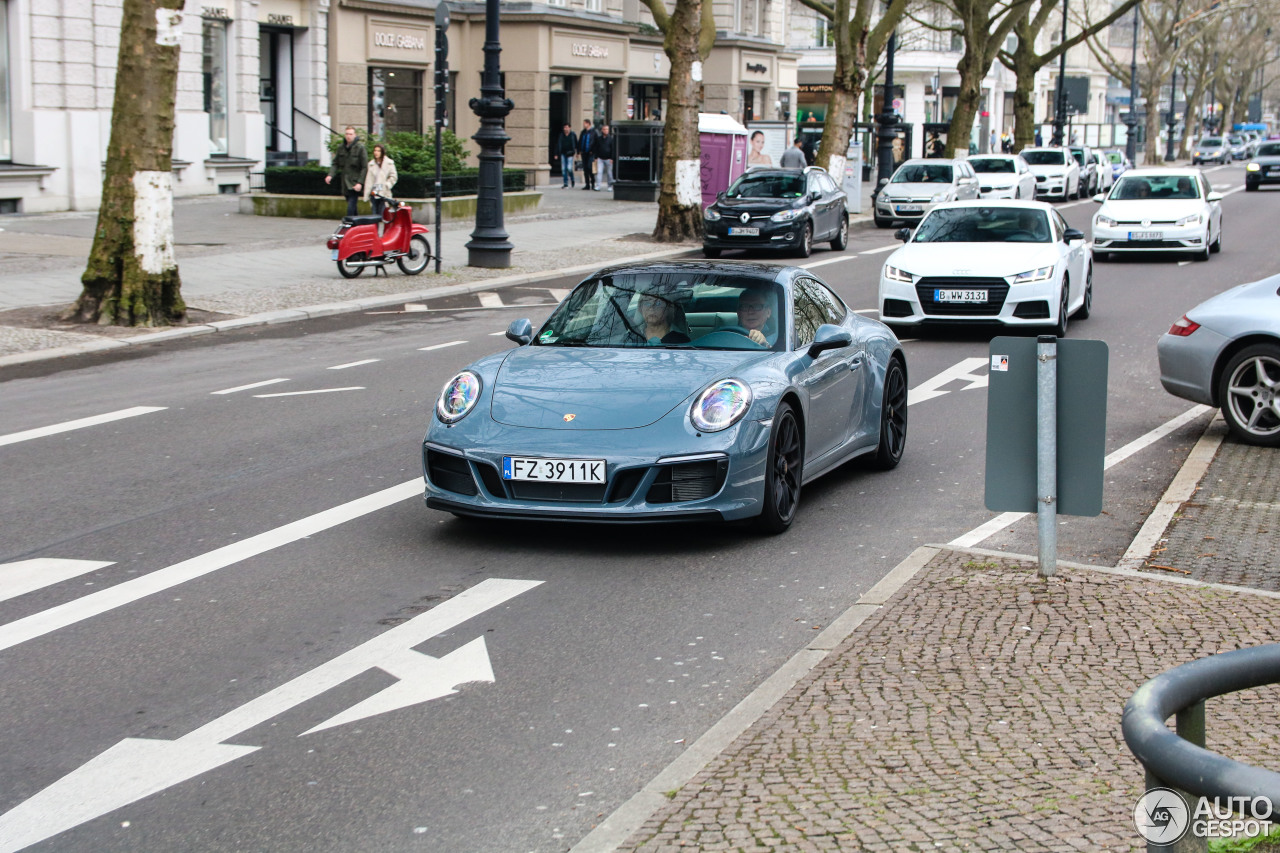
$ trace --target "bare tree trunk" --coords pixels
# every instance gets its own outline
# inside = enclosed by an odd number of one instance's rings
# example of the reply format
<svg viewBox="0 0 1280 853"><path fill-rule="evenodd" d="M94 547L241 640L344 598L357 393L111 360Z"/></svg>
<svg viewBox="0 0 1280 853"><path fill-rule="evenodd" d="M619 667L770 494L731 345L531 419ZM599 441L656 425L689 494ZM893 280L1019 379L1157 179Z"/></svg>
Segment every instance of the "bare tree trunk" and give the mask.
<svg viewBox="0 0 1280 853"><path fill-rule="evenodd" d="M1159 148L1160 113L1159 104L1159 98L1162 80L1148 73L1142 79L1142 86L1143 94L1146 100L1144 161L1147 166L1156 165L1162 162L1163 155Z"/></svg>
<svg viewBox="0 0 1280 853"><path fill-rule="evenodd" d="M974 121L978 114L981 100L982 82L991 63L984 63L967 48L957 67L960 74L960 83L955 110L949 126L947 142L943 156L947 158L955 157L958 149L967 154Z"/></svg>
<svg viewBox="0 0 1280 853"><path fill-rule="evenodd" d="M1015 122L1013 149L1014 154L1020 152L1023 148L1033 146L1035 137L1035 113L1034 86L1037 69L1028 59L1015 54L1015 70L1014 110Z"/></svg>
<svg viewBox="0 0 1280 853"><path fill-rule="evenodd" d="M87 267L82 277L83 291L69 316L79 321L134 326L167 325L184 320L186 308L180 293L180 280L173 250L172 141L183 0L124 0L110 137L98 224Z"/></svg>

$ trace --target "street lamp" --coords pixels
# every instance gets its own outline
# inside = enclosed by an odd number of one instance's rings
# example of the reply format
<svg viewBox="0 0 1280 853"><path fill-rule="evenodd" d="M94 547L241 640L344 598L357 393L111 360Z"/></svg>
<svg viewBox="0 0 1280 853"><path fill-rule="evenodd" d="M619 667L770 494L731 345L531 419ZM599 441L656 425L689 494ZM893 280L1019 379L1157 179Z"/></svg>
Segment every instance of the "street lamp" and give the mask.
<svg viewBox="0 0 1280 853"><path fill-rule="evenodd" d="M508 268L513 247L504 226L503 201L503 183L504 145L510 138L505 131L505 118L515 106L505 95L500 73L499 0L486 0L486 26L483 50L485 56L481 87L482 97L469 100L470 109L481 119L481 127L473 137L481 149L479 156L479 180L475 229L468 244L468 265L489 268Z"/></svg>
<svg viewBox="0 0 1280 853"><path fill-rule="evenodd" d="M1127 127L1126 155L1130 163L1136 166L1136 130L1138 122L1137 116L1138 84L1137 62L1139 6L1135 6L1132 37L1131 81L1130 88L1130 108L1123 120Z"/></svg>
<svg viewBox="0 0 1280 853"><path fill-rule="evenodd" d="M1055 112L1051 145L1060 146L1064 144L1064 130L1067 102L1065 84L1066 54L1065 44L1067 40L1068 0L1063 0L1062 33L1060 45L1062 46L1057 84Z"/></svg>
<svg viewBox="0 0 1280 853"><path fill-rule="evenodd" d="M893 109L893 70L896 45L896 28L890 35L887 45L884 98L881 112L877 119L880 126L880 132L877 150L878 175L876 192L881 191L888 181L895 167L893 153L893 139L897 137L898 119Z"/></svg>
<svg viewBox="0 0 1280 853"><path fill-rule="evenodd" d="M1167 121L1167 135L1166 150L1164 158L1166 163L1175 159L1174 144L1174 136L1176 124L1176 96L1177 74L1177 53L1179 41L1175 24L1173 46L1174 57L1171 81L1170 98L1170 106ZM1176 22L1180 15L1181 0L1177 1L1174 18Z"/></svg>

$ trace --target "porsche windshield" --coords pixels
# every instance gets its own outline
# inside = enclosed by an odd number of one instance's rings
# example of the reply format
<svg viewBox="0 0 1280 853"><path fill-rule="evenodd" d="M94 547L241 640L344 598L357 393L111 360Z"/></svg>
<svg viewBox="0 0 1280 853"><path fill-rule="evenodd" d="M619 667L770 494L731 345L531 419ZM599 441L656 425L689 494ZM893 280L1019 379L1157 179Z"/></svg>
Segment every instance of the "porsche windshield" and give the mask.
<svg viewBox="0 0 1280 853"><path fill-rule="evenodd" d="M1043 211L1023 208L983 207L937 208L927 216L916 230L913 243L976 243L1009 242L1048 243L1052 241L1048 219Z"/></svg>
<svg viewBox="0 0 1280 853"><path fill-rule="evenodd" d="M805 179L802 173L796 172L792 174L747 175L740 178L729 188L727 198L798 198L805 193Z"/></svg>
<svg viewBox="0 0 1280 853"><path fill-rule="evenodd" d="M781 333L783 289L773 282L725 273L682 270L644 273L620 273L593 279L580 285L556 309L532 341L531 345L606 348L636 347L733 350L781 350L785 345L785 334Z"/></svg>

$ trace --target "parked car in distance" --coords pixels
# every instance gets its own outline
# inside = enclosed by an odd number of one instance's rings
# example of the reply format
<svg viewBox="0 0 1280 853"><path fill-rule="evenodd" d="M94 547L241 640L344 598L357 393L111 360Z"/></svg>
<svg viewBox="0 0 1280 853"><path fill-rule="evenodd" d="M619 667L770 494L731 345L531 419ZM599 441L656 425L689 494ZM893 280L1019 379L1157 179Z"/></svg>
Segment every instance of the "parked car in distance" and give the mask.
<svg viewBox="0 0 1280 853"><path fill-rule="evenodd" d="M569 293L536 333L528 318L511 323L506 336L519 346L483 357L458 372L441 390L420 448L427 507L480 518L604 522L723 521L753 518L752 527L767 533L784 532L796 516L803 485L859 456L883 470L895 467L904 453L907 424L907 362L900 342L884 324L853 311L813 273L797 267L737 262L669 262L615 266L595 272Z"/></svg>
<svg viewBox="0 0 1280 853"><path fill-rule="evenodd" d="M1037 184L1037 196L1057 197L1063 200L1080 197L1082 184L1080 166L1066 147L1041 147L1039 148L1025 148L1020 154L1028 164L1036 178Z"/></svg>
<svg viewBox="0 0 1280 853"><path fill-rule="evenodd" d="M1280 276L1273 276L1219 293L1186 312L1158 342L1157 350L1162 384L1169 393L1188 400L1220 408L1231 433L1245 444L1280 447L1280 327Z"/></svg>
<svg viewBox="0 0 1280 853"><path fill-rule="evenodd" d="M1250 155L1249 146L1245 139L1241 136L1237 134L1226 136L1226 142L1230 149L1233 160L1241 160L1248 159Z"/></svg>
<svg viewBox="0 0 1280 853"><path fill-rule="evenodd" d="M1035 178L1026 162L1020 155L1004 154L970 156L966 161L978 176L979 182L979 197L984 198L1035 199Z"/></svg>
<svg viewBox="0 0 1280 853"><path fill-rule="evenodd" d="M1095 150L1091 155L1093 163L1099 178L1098 191L1103 192L1109 190L1114 183L1114 178L1110 162L1105 157L1103 153Z"/></svg>
<svg viewBox="0 0 1280 853"><path fill-rule="evenodd" d="M1221 164L1229 163L1233 156L1231 147L1227 145L1222 137L1212 136L1201 137L1192 150L1192 165L1199 165L1211 162Z"/></svg>
<svg viewBox="0 0 1280 853"><path fill-rule="evenodd" d="M783 251L808 258L816 241L829 241L833 251L843 251L848 241L847 195L821 167L808 167L804 170L756 168L742 175L704 211L704 256L717 259L725 249L762 249Z"/></svg>
<svg viewBox="0 0 1280 853"><path fill-rule="evenodd" d="M1220 251L1222 238L1222 194L1213 190L1200 170L1193 168L1154 168L1132 170L1123 175L1109 193L1094 195L1094 200L1103 204L1093 217L1092 237L1094 257L1104 261L1114 252L1191 252L1197 260L1208 260L1210 253Z"/></svg>
<svg viewBox="0 0 1280 853"><path fill-rule="evenodd" d="M878 193L875 201L874 220L877 227L888 228L896 221L917 222L936 204L950 201L979 198L980 184L975 172L964 159L932 159L916 158L907 160L895 171L889 181Z"/></svg>
<svg viewBox="0 0 1280 853"><path fill-rule="evenodd" d="M1088 146L1075 145L1070 147L1071 154L1080 168L1081 173L1080 194L1090 196L1102 190L1100 168L1093 159L1093 150Z"/></svg>
<svg viewBox="0 0 1280 853"><path fill-rule="evenodd" d="M1050 204L1034 201L982 200L942 204L933 209L914 232L902 228L898 233L905 245L889 255L880 274L878 299L881 320L892 327L946 324L997 324L1013 327L1045 327L1061 338L1066 335L1069 316L1089 317L1093 298L1092 262L1082 232L1071 228Z"/></svg>
<svg viewBox="0 0 1280 853"><path fill-rule="evenodd" d="M1113 181L1118 178L1127 170L1134 167L1124 152L1116 150L1105 151L1105 156L1111 167Z"/></svg>
<svg viewBox="0 0 1280 853"><path fill-rule="evenodd" d="M1264 184L1273 184L1280 183L1280 141L1264 141L1259 144L1255 155L1250 163L1246 166L1245 181L1245 191L1256 191Z"/></svg>

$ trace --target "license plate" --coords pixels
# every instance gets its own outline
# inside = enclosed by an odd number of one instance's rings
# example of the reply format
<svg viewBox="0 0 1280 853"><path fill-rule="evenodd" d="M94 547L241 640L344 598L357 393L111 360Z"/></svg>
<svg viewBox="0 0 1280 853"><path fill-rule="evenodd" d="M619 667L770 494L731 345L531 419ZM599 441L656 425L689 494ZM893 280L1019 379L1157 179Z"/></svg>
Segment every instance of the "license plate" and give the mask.
<svg viewBox="0 0 1280 853"><path fill-rule="evenodd" d="M331 260L337 261L339 254L339 250L334 248L331 252Z"/></svg>
<svg viewBox="0 0 1280 853"><path fill-rule="evenodd" d="M896 206L896 211L900 213L917 212L921 212L923 208L921 204L900 204Z"/></svg>
<svg viewBox="0 0 1280 853"><path fill-rule="evenodd" d="M606 480L605 473L605 460L555 459L503 456L503 480L512 480L570 483L604 484Z"/></svg>
<svg viewBox="0 0 1280 853"><path fill-rule="evenodd" d="M727 230L730 236L759 236L761 230L757 227L731 227Z"/></svg>
<svg viewBox="0 0 1280 853"><path fill-rule="evenodd" d="M935 302L944 303L983 303L987 301L987 291L981 290L935 289L934 294Z"/></svg>
<svg viewBox="0 0 1280 853"><path fill-rule="evenodd" d="M1129 240L1136 241L1159 240L1163 240L1163 233L1158 231L1135 231L1129 233Z"/></svg>

